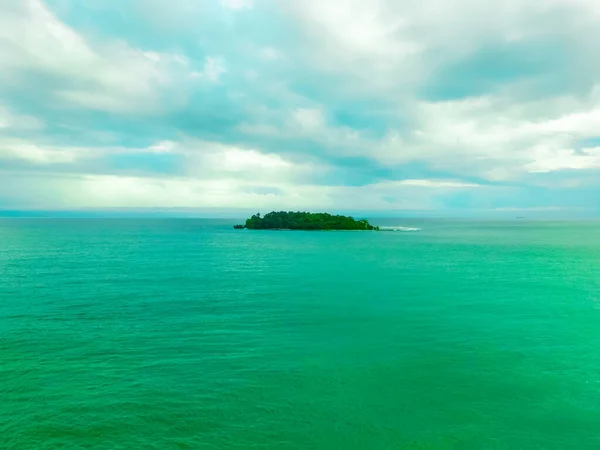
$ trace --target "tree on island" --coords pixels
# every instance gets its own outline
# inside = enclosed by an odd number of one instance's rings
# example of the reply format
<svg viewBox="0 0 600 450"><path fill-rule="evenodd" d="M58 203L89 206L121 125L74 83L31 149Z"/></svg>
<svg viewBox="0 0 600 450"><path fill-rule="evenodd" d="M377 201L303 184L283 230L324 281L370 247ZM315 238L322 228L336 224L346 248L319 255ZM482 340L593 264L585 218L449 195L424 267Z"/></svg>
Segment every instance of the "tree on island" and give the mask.
<svg viewBox="0 0 600 450"><path fill-rule="evenodd" d="M302 230L379 230L379 227L370 225L366 219L356 220L351 217L339 215L333 215L326 213L291 212L282 211L278 212L271 212L261 217L260 213L254 215L245 221L245 225L235 225L234 228L239 229L245 228L250 229L279 229Z"/></svg>

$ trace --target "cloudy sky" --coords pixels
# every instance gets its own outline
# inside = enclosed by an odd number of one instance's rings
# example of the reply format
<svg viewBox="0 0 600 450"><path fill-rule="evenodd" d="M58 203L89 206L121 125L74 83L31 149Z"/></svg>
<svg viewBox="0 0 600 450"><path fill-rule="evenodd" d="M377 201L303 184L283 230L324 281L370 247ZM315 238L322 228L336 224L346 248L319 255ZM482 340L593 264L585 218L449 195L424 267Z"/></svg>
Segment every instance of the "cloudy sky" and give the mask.
<svg viewBox="0 0 600 450"><path fill-rule="evenodd" d="M600 216L600 4L595 0L506 0L500 3L477 0L296 0L0 0L0 209L68 209L99 208L302 209L342 211L410 211L447 214L553 212L559 214Z"/></svg>

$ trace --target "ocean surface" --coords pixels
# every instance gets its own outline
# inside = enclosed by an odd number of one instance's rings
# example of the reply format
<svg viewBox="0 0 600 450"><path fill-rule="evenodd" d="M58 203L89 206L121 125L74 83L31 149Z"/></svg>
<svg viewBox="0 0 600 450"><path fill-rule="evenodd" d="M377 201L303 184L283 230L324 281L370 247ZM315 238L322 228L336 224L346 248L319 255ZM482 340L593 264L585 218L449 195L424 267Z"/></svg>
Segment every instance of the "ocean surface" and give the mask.
<svg viewBox="0 0 600 450"><path fill-rule="evenodd" d="M233 231L235 220L49 219L0 219L0 450L101 449L600 449L600 222L537 222L533 221L371 220L374 224L394 227L403 231L369 232Z"/></svg>

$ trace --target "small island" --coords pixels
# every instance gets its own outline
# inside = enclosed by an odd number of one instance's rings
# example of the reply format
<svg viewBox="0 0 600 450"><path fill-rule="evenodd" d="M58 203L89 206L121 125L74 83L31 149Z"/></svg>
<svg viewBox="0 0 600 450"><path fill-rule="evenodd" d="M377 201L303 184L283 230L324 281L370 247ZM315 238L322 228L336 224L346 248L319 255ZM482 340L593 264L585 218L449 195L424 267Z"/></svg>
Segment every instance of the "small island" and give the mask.
<svg viewBox="0 0 600 450"><path fill-rule="evenodd" d="M339 215L333 215L326 213L292 212L281 211L277 212L273 211L261 217L260 213L254 215L246 221L244 225L240 224L234 226L235 229L272 230L371 230L379 231L379 227L373 226L365 219L357 220L351 217Z"/></svg>

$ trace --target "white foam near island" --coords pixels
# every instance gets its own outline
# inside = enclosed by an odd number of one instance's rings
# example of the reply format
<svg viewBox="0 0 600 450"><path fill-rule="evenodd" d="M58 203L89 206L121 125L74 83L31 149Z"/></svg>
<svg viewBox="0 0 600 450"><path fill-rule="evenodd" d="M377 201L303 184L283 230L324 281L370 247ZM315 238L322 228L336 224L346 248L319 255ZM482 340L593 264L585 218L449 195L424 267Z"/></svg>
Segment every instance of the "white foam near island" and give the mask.
<svg viewBox="0 0 600 450"><path fill-rule="evenodd" d="M410 232L421 231L421 228L412 227L396 226L381 226L378 228L382 231L389 231L406 232Z"/></svg>

